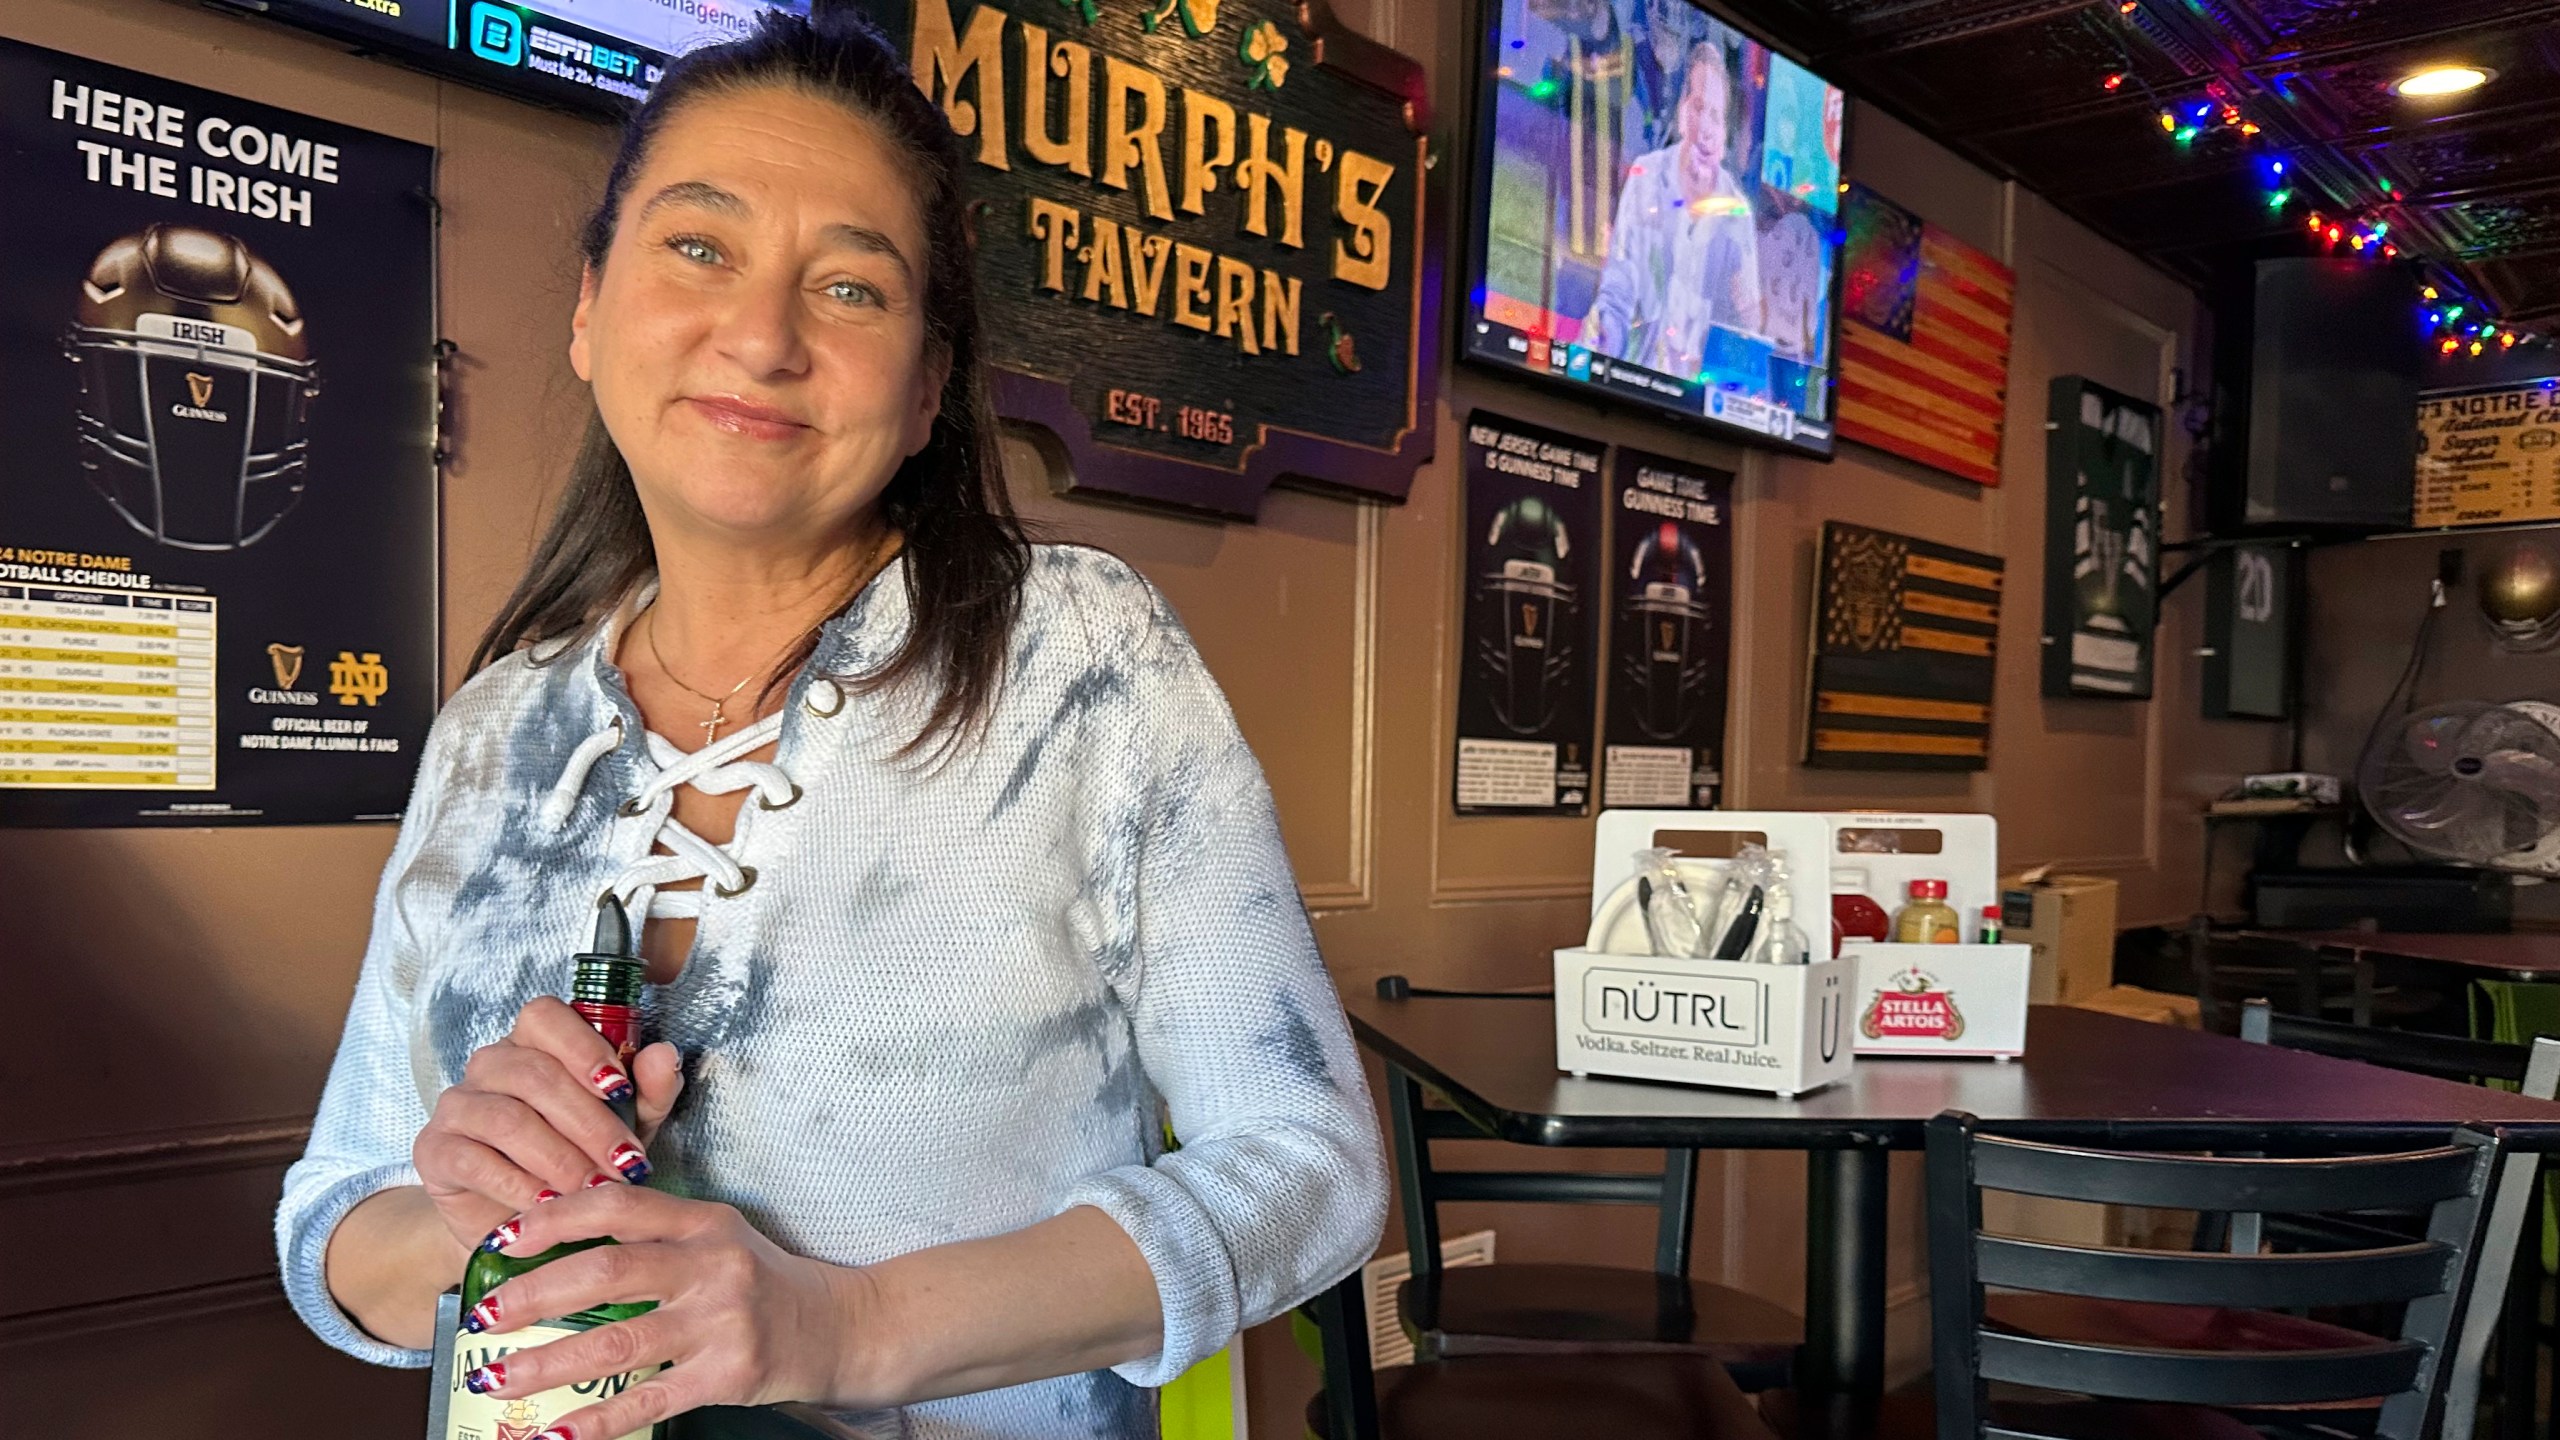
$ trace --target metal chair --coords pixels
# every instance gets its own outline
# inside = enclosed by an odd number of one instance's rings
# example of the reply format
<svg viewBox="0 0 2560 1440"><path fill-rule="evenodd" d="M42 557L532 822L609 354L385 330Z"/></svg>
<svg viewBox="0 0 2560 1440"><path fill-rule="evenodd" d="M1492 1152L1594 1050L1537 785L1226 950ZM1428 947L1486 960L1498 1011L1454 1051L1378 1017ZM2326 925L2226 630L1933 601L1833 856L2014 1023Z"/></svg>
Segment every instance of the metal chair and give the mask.
<svg viewBox="0 0 2560 1440"><path fill-rule="evenodd" d="M2441 997L2401 985L2381 983L2370 957L2336 955L2313 946L2267 937L2214 931L2200 919L2187 932L2188 961L2206 1028L2230 1034L2241 1004L2252 997L2268 997L2280 1011L2302 1018L2334 1017L2368 1025L2376 1018L2416 1014L2434 1005Z"/></svg>
<svg viewBox="0 0 2560 1440"><path fill-rule="evenodd" d="M1303 1307L1318 1333L1322 1387L1307 1407L1307 1431L1316 1440L1547 1440L1564 1435L1603 1434L1611 1440L1777 1440L1773 1432L1723 1368L1702 1356L1671 1351L1504 1355L1430 1361L1372 1371L1360 1274L1356 1272Z"/></svg>
<svg viewBox="0 0 2560 1440"><path fill-rule="evenodd" d="M1429 1107L1422 1084L1389 1061L1386 1080L1401 1204L1413 1274L1397 1294L1399 1320L1425 1361L1469 1356L1664 1351L1711 1356L1747 1391L1788 1385L1803 1341L1804 1321L1790 1310L1743 1291L1690 1278L1697 1151L1668 1149L1660 1173L1443 1170L1430 1152L1433 1141L1489 1138L1455 1111ZM1452 1268L1441 1265L1440 1203L1453 1201L1647 1205L1657 1209L1654 1267L1646 1270L1585 1265L1508 1263ZM1399 999L1464 993L1416 988L1399 975L1379 981L1381 997ZM1506 995L1536 1003L1546 995Z"/></svg>
<svg viewBox="0 0 2560 1440"><path fill-rule="evenodd" d="M2482 1239L2476 1280L2458 1324L2454 1358L2446 1373L2443 1435L2468 1439L2475 1427L2485 1362L2494 1338L2504 1337L2499 1352L2504 1391L2499 1434L2514 1440L2533 1434L2539 1360L2541 1275L2534 1265L2517 1266L2516 1257L2538 1192L2542 1156L2520 1152L2507 1157L2497 1181ZM2276 1014L2266 1000L2252 999L2243 1006L2239 1026L2240 1038L2470 1083L2497 1081L2515 1084L2524 1095L2546 1100L2560 1098L2560 1037L2542 1036L2524 1045L2359 1026Z"/></svg>
<svg viewBox="0 0 2560 1440"><path fill-rule="evenodd" d="M2228 1410L2326 1405L2382 1397L2371 1432L2378 1440L2420 1440L2438 1400L2449 1336L2470 1287L2501 1139L2466 1126L2447 1145L2412 1153L2313 1159L2271 1159L2120 1153L1982 1136L1972 1115L1949 1111L1930 1122L1927 1134L1931 1293L1940 1440L2145 1433L2243 1437L2257 1434ZM2403 1244L2316 1254L2221 1254L2073 1246L1985 1234L1981 1218L1984 1188L2086 1202L2206 1211L2310 1213L2428 1207L2426 1236ZM1985 1323L1985 1290L1990 1287L2240 1311L2407 1302L2396 1339L2368 1336L2315 1350L2170 1348L2100 1339L2068 1340L2005 1333ZM1989 1381L2093 1398L1991 1408Z"/></svg>

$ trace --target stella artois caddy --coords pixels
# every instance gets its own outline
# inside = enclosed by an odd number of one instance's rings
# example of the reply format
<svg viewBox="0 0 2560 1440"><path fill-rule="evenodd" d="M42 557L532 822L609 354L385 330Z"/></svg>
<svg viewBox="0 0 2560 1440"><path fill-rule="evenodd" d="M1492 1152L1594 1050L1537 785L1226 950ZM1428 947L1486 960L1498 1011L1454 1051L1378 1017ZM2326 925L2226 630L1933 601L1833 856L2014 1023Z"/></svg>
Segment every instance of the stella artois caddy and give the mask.
<svg viewBox="0 0 2560 1440"><path fill-rule="evenodd" d="M1841 957L1857 966L1853 1049L1857 1055L1918 1055L2007 1059L2023 1054L2032 948L2024 943L1971 943L1984 907L1999 904L1996 822L1984 814L1833 814L1823 816L1830 826L1830 852L1823 869L1863 871L1869 896L1891 913L1905 901L1911 880L1942 880L1962 926L1960 942L1949 944L1847 942Z"/></svg>

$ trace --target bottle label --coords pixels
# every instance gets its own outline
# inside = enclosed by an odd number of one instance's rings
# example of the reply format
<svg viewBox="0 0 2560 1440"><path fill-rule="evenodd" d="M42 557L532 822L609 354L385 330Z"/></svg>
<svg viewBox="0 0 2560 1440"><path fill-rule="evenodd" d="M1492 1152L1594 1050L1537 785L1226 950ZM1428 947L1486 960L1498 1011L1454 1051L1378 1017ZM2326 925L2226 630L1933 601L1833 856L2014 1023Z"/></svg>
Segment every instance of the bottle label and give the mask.
<svg viewBox="0 0 2560 1440"><path fill-rule="evenodd" d="M627 1070L640 1044L641 1017L636 1007L590 1001L572 1001L572 1009L588 1022L614 1048L618 1062Z"/></svg>
<svg viewBox="0 0 2560 1440"><path fill-rule="evenodd" d="M574 1327L536 1324L495 1336L456 1336L449 1375L446 1440L532 1440L550 1425L577 1409L605 1400L649 1378L660 1367L651 1367L519 1397L484 1396L471 1392L462 1380L470 1370L511 1353L583 1333ZM658 1427L652 1426L630 1433L619 1440L651 1440Z"/></svg>

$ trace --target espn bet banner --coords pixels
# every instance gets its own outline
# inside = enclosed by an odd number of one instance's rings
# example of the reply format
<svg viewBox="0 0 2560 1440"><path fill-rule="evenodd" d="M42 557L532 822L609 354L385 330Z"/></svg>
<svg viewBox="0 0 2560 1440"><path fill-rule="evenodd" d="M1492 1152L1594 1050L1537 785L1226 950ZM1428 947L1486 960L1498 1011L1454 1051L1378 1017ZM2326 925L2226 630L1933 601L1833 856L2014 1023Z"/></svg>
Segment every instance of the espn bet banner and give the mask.
<svg viewBox="0 0 2560 1440"><path fill-rule="evenodd" d="M433 149L17 42L0 41L0 511L0 825L44 827L322 823L398 819L437 698Z"/></svg>

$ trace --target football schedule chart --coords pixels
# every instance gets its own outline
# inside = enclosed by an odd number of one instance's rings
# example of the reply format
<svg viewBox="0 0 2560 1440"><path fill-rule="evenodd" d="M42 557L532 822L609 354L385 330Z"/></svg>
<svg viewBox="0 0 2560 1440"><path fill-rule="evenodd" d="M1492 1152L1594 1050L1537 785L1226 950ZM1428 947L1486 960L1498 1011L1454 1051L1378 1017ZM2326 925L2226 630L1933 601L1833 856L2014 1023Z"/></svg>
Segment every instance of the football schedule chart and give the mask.
<svg viewBox="0 0 2560 1440"><path fill-rule="evenodd" d="M0 787L213 790L215 786L215 661L218 601L210 597L147 591L122 591L0 584Z"/></svg>

